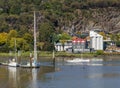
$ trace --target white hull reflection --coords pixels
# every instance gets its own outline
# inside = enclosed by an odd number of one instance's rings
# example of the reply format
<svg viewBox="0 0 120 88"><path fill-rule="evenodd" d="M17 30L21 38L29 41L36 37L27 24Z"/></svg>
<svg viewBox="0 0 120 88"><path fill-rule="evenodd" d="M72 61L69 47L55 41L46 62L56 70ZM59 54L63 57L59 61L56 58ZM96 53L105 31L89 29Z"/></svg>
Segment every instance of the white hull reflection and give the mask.
<svg viewBox="0 0 120 88"><path fill-rule="evenodd" d="M8 69L9 73L8 71L9 77L9 83L11 86L11 88L18 88L18 84L17 73L17 68L12 67L8 67Z"/></svg>
<svg viewBox="0 0 120 88"><path fill-rule="evenodd" d="M102 62L104 60L102 59L97 59L95 58L90 60L92 61L95 62L93 61L98 62Z"/></svg>
<svg viewBox="0 0 120 88"><path fill-rule="evenodd" d="M63 65L74 65L72 66L76 65L87 66L103 66L103 64L102 63L98 64L100 63L66 63Z"/></svg>

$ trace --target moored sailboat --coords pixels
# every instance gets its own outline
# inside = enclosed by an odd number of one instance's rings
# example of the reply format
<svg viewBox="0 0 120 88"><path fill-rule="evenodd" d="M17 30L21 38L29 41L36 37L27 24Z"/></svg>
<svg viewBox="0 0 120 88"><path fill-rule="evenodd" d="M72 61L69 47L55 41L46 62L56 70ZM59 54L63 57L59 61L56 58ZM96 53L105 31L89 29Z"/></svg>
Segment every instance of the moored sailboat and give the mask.
<svg viewBox="0 0 120 88"><path fill-rule="evenodd" d="M34 10L34 53L33 58L30 58L30 62L29 62L25 65L21 65L21 67L29 67L36 68L40 67L40 63L37 62L37 50L36 39L37 41L36 36L36 15Z"/></svg>
<svg viewBox="0 0 120 88"><path fill-rule="evenodd" d="M20 65L17 63L17 59L16 50L17 52L16 45L16 38L15 41L15 57L11 60L9 60L8 65L8 66L17 67Z"/></svg>

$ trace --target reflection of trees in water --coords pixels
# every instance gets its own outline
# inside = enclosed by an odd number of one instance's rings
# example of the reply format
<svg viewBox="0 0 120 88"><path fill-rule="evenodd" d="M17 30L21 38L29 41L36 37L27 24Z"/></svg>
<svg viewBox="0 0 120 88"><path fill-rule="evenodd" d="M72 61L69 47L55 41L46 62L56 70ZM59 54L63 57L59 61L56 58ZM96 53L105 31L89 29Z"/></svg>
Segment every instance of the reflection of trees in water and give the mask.
<svg viewBox="0 0 120 88"><path fill-rule="evenodd" d="M49 79L46 77L46 73L55 72L55 70L56 70L54 66L40 66L42 67L35 69L37 68L22 68L20 72L21 72L22 76L21 74L21 78L20 76L21 81L25 81L23 82L27 84L26 85L30 86L27 88L39 88L40 87L39 83L40 85L40 81L46 81Z"/></svg>
<svg viewBox="0 0 120 88"><path fill-rule="evenodd" d="M7 68L6 67L2 67L1 65L0 70L0 88L9 88L9 87L8 74L9 74Z"/></svg>
<svg viewBox="0 0 120 88"><path fill-rule="evenodd" d="M39 88L40 86L40 81L44 81L43 82L53 79L53 76L47 76L46 74L51 72L55 72L56 70L57 69L53 66L40 66L42 67L35 69L37 68L19 68L9 67L8 70L8 75L9 79L8 84L9 88ZM3 87L6 88L8 87Z"/></svg>
<svg viewBox="0 0 120 88"><path fill-rule="evenodd" d="M46 73L55 72L55 67L53 66L43 66L39 69L41 69L40 73L39 77L40 75L40 80L42 81L46 81L52 78L46 76Z"/></svg>

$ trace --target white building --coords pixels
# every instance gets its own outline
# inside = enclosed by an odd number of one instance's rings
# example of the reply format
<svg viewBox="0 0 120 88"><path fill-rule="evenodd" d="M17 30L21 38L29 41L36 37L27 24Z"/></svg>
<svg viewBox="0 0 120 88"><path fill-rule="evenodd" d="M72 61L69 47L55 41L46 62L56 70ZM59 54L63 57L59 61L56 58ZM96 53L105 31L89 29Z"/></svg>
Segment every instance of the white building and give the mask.
<svg viewBox="0 0 120 88"><path fill-rule="evenodd" d="M64 43L64 45L61 43L56 43L55 45L55 49L58 51L66 51L67 49L72 47L72 43Z"/></svg>
<svg viewBox="0 0 120 88"><path fill-rule="evenodd" d="M94 31L90 31L90 35L89 33L90 37L90 48L93 48L95 50L103 50L103 36Z"/></svg>

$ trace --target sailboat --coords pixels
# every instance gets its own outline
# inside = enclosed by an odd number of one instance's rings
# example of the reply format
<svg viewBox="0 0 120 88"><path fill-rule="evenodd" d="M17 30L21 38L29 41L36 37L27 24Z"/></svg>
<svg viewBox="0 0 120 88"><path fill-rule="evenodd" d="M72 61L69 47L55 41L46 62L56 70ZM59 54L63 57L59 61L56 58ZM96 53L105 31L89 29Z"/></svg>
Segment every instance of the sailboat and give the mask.
<svg viewBox="0 0 120 88"><path fill-rule="evenodd" d="M17 52L16 47L16 38L15 40L15 57L11 60L9 60L8 66L17 67L20 65L17 63L17 57L16 50Z"/></svg>
<svg viewBox="0 0 120 88"><path fill-rule="evenodd" d="M36 38L36 15L34 10L34 54L33 58L30 59L32 60L25 65L21 65L21 67L29 67L36 68L40 67L40 63L37 62L37 51Z"/></svg>

